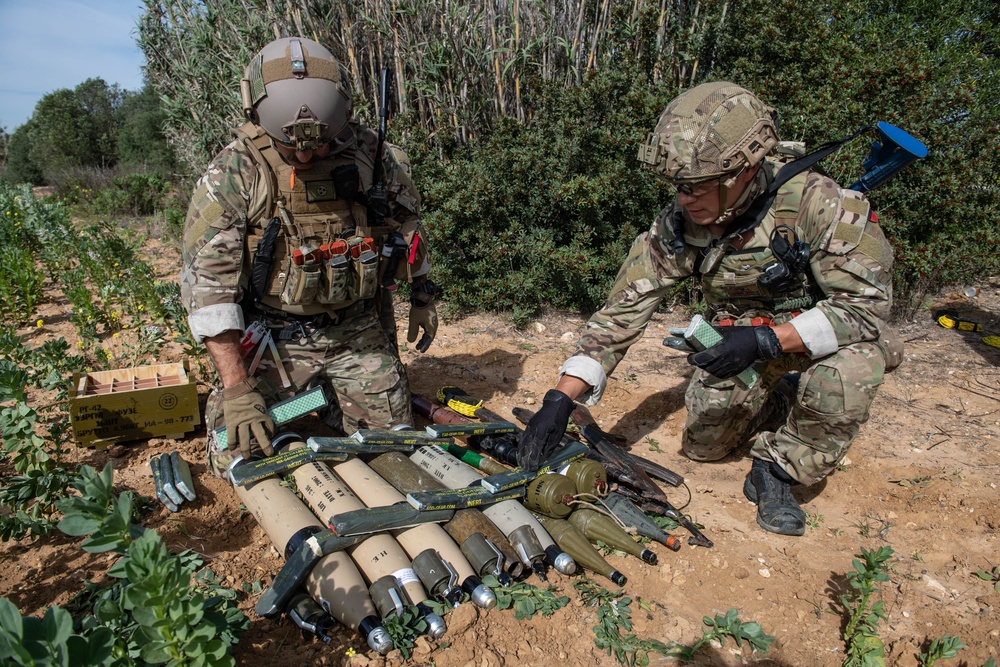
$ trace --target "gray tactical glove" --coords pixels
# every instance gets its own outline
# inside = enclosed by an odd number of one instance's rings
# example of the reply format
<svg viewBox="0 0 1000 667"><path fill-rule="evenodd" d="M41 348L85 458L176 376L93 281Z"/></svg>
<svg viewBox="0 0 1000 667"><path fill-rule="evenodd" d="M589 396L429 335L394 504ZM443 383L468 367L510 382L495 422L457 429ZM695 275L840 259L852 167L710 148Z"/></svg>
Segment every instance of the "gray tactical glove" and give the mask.
<svg viewBox="0 0 1000 667"><path fill-rule="evenodd" d="M436 286L428 280L413 288L411 296L411 308L409 312L409 324L407 338L408 342L413 343L417 340L418 330L423 329L424 333L415 347L421 353L426 352L435 337L438 325L438 319L434 299L437 292Z"/></svg>
<svg viewBox="0 0 1000 667"><path fill-rule="evenodd" d="M243 459L250 460L252 453L251 441L253 437L266 456L272 456L274 451L271 445L271 437L274 432L274 422L268 414L264 400L257 388L257 380L251 377L223 390L223 413L227 429L228 449L233 450L238 446Z"/></svg>

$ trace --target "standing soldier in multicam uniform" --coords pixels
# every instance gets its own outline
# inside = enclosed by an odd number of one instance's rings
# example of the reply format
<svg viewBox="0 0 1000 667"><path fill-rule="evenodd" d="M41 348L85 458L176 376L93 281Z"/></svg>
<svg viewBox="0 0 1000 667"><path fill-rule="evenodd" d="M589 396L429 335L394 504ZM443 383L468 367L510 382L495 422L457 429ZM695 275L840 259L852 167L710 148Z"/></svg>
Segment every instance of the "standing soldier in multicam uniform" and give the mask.
<svg viewBox="0 0 1000 667"><path fill-rule="evenodd" d="M352 98L346 72L324 46L305 38L283 38L266 45L250 64L240 86L247 123L235 132L237 138L218 154L196 186L187 215L183 241L182 296L193 336L205 344L223 383L209 398L205 418L210 431L221 416L227 426L229 451L219 451L209 437L209 463L220 477L238 449L245 459L254 453L272 454L273 423L266 412L265 395L274 400L325 382L340 409L344 429L383 428L411 422L410 397L405 370L398 356L390 290L396 278L410 282L412 295L408 337L411 343L424 330L417 348L424 352L436 334L437 322L425 233L419 219L419 197L411 181L409 164L401 149L385 144L380 156L377 134L352 118ZM248 323L261 323L275 341L280 359L265 355L256 376L249 374L241 340ZM380 174L386 196L378 197ZM389 250L394 262L383 257L383 246Z"/></svg>
<svg viewBox="0 0 1000 667"><path fill-rule="evenodd" d="M696 461L714 461L723 458L759 430L750 452L754 460L744 485L745 496L757 505L757 521L764 530L786 535L803 535L806 516L789 490L793 485L818 483L838 466L867 416L884 373L900 363L902 345L886 326L890 311L893 253L865 197L814 171L803 170L769 194L781 164L772 153L779 141L771 110L749 91L726 81L699 85L671 101L640 152L641 163L677 190L676 199L634 243L603 308L592 317L574 355L562 365L557 386L546 394L543 405L526 429L519 448L519 463L531 469L558 444L576 398L591 406L600 399L610 375L676 283L690 275L700 282L708 308L706 317L723 337L720 343L687 358L696 368L686 393L687 418L682 438L683 453ZM750 389L730 379L752 365L761 377Z"/></svg>

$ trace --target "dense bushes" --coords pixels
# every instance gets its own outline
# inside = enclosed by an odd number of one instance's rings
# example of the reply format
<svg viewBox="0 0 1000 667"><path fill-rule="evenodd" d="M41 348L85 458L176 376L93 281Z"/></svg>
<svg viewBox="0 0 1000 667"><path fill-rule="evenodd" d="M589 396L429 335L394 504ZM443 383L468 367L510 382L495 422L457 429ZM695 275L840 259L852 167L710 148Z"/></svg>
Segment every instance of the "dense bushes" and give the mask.
<svg viewBox="0 0 1000 667"><path fill-rule="evenodd" d="M464 309L511 310L519 322L547 306L588 312L600 305L635 234L647 227L668 193L653 179L639 170L635 159L639 141L643 139L672 92L661 86L658 94L627 71L608 69L589 75L581 86L564 87L541 82L531 94L537 112L524 124L507 118L488 138L456 148L448 160L440 161L437 152L418 136L408 143L424 195L424 220L434 240L433 254L437 280L447 286L447 302Z"/></svg>

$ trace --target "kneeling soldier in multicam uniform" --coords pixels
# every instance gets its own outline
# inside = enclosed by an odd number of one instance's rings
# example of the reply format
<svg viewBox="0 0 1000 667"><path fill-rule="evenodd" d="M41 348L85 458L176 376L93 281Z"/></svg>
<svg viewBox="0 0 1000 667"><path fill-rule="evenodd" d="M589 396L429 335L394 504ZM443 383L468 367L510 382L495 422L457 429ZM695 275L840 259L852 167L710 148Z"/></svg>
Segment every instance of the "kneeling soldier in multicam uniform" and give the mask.
<svg viewBox="0 0 1000 667"><path fill-rule="evenodd" d="M209 436L209 462L215 474L223 475L237 448L245 458L256 452L270 455L274 425L266 412L265 393L273 401L324 383L340 411L343 429L384 428L411 421L410 396L404 368L398 357L390 290L398 277L412 285L409 342L424 330L417 348L424 352L436 333L437 321L425 233L419 219L419 201L405 154L395 146L381 145L375 132L352 118L352 98L346 72L324 46L305 38L283 38L266 45L248 66L240 87L248 123L235 131L236 139L218 154L196 186L187 215L183 241L182 296L193 336L206 346L223 383L209 398L205 419L210 432L220 417L225 420L230 451L219 451ZM249 374L241 341L248 323L267 328L280 358L265 354L256 376ZM383 247L388 249L393 261L384 258Z"/></svg>
<svg viewBox="0 0 1000 667"><path fill-rule="evenodd" d="M526 429L519 448L520 464L532 469L559 442L576 398L595 405L605 389L607 380L675 284L690 275L699 281L708 307L706 317L723 337L721 343L687 358L696 368L686 393L687 418L681 442L685 455L701 462L721 459L759 430L751 450L753 463L743 488L747 498L758 505L757 521L765 530L786 535L803 535L806 517L789 489L796 484L814 485L835 469L864 423L884 373L899 364L903 346L885 325L890 312L893 253L865 197L812 170L804 170L768 193L782 162L773 153L779 142L772 112L751 92L725 81L695 86L669 103L640 153L640 162L677 190L676 199L634 243L603 309L591 317L576 353L562 365L558 382ZM749 389L730 379L752 366L761 376Z"/></svg>

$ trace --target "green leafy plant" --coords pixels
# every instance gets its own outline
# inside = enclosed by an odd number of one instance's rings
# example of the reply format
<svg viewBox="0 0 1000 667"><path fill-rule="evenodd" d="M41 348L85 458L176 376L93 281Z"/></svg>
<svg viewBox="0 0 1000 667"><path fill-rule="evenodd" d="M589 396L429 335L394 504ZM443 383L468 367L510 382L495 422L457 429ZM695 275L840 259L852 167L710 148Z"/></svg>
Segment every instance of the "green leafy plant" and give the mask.
<svg viewBox="0 0 1000 667"><path fill-rule="evenodd" d="M4 268L0 275L0 317L23 324L32 320L36 311L42 300L43 274L36 268L34 256L30 250L16 246L0 246L0 263Z"/></svg>
<svg viewBox="0 0 1000 667"><path fill-rule="evenodd" d="M702 621L706 626L702 638L698 640L692 648L692 652L696 652L702 647L714 640L724 643L726 638L732 638L738 646L742 646L743 642L749 644L752 652L767 653L775 638L765 633L759 624L752 622L741 622L736 609L729 609L724 616L716 615L712 617L705 616Z"/></svg>
<svg viewBox="0 0 1000 667"><path fill-rule="evenodd" d="M88 536L81 545L85 551L99 553L111 550L123 553L133 539L141 535L145 529L132 524L133 502L131 493L114 494L112 462L108 462L99 474L89 466L82 466L79 471L79 478L73 482L73 486L81 495L63 499L55 504L65 515L58 525L59 530L71 536Z"/></svg>
<svg viewBox="0 0 1000 667"><path fill-rule="evenodd" d="M977 577L984 581L991 582L995 591L1000 593L1000 566L992 566L992 569L988 571L982 570L977 570L975 573Z"/></svg>
<svg viewBox="0 0 1000 667"><path fill-rule="evenodd" d="M551 585L542 590L530 584L522 582L516 582L506 587L502 586L494 575L483 576L483 582L492 589L497 598L497 609L502 610L510 608L515 609L515 617L519 620L530 620L536 612L548 617L557 610L567 605L570 599L565 596L557 596L558 589Z"/></svg>
<svg viewBox="0 0 1000 667"><path fill-rule="evenodd" d="M111 630L102 627L79 633L74 631L74 622L69 612L58 606L49 607L42 618L22 617L16 606L5 598L0 598L0 659L6 665L41 667L96 667L115 664L112 656L114 640Z"/></svg>
<svg viewBox="0 0 1000 667"><path fill-rule="evenodd" d="M108 570L109 576L129 580L122 599L122 609L131 614L137 625L139 659L150 664L201 664L207 667L236 665L227 649L248 626L248 620L237 608L223 604L225 598L216 595L207 597L191 583L196 561L170 554L154 531L146 531L129 545L126 555Z"/></svg>
<svg viewBox="0 0 1000 667"><path fill-rule="evenodd" d="M65 495L65 490L74 478L73 474L62 466L65 435L69 427L65 414L58 414L46 422L26 401L26 386L32 374L7 359L0 359L0 400L11 401L12 405L0 406L0 427L2 431L3 453L16 474L10 475L0 481L0 506L5 510L0 516L0 539L4 540L39 537L48 533L55 525L56 502ZM47 428L47 437L42 436Z"/></svg>
<svg viewBox="0 0 1000 667"><path fill-rule="evenodd" d="M665 643L657 640L639 638L631 632L632 628L630 607L632 600L621 591L610 592L586 577L574 582L574 586L581 594L585 606L596 606L599 624L594 627L595 643L599 648L614 656L622 664L641 667L649 664L649 654L653 653L690 662L698 652L712 641L724 642L727 637L733 639L739 647L745 643L749 645L751 652L767 653L775 638L765 633L759 624L752 622L741 622L735 609L730 609L724 616L704 617L703 621L706 627L701 638L690 647L676 642ZM652 608L640 599L640 605L647 609Z"/></svg>
<svg viewBox="0 0 1000 667"><path fill-rule="evenodd" d="M918 657L918 663L923 667L929 667L934 664L937 660L955 658L960 650L966 646L958 637L943 634L940 638L932 640L926 652L921 652Z"/></svg>
<svg viewBox="0 0 1000 667"><path fill-rule="evenodd" d="M399 650L404 659L409 659L415 643L414 638L426 632L428 625L423 615L417 606L413 605L406 608L401 614L391 615L383 619L383 626L392 639L394 647Z"/></svg>
<svg viewBox="0 0 1000 667"><path fill-rule="evenodd" d="M849 616L843 635L847 645L844 667L877 667L885 664L885 653L882 641L878 635L878 624L886 618L882 600L872 601L879 592L878 584L888 581L888 563L893 554L892 548L887 546L874 550L863 548L852 563L854 569L846 574L846 579L852 590L840 596L840 600Z"/></svg>

